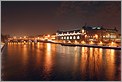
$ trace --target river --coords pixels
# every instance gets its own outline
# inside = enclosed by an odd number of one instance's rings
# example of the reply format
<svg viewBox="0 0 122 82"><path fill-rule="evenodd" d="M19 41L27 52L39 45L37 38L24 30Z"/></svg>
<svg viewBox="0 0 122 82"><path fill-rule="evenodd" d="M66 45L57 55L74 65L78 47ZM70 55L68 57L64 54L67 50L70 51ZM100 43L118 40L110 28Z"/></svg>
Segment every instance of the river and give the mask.
<svg viewBox="0 0 122 82"><path fill-rule="evenodd" d="M12 43L8 43L4 48L1 57L1 77L2 81L120 81L121 79L121 50L107 49L98 48L78 47L74 47L62 46L59 44L44 43L40 43L38 42L37 44L31 43L33 44Z"/></svg>

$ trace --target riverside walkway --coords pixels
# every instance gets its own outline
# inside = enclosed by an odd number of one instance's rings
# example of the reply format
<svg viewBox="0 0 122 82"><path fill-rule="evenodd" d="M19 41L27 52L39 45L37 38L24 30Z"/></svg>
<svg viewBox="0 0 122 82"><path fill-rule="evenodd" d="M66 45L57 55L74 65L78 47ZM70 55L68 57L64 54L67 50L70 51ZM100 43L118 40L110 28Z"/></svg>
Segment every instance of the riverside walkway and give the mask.
<svg viewBox="0 0 122 82"><path fill-rule="evenodd" d="M88 47L101 48L110 49L114 49L121 50L121 47L117 47L109 46L102 46L98 45L86 44L75 44L65 43L61 43L62 46L77 46L84 47Z"/></svg>

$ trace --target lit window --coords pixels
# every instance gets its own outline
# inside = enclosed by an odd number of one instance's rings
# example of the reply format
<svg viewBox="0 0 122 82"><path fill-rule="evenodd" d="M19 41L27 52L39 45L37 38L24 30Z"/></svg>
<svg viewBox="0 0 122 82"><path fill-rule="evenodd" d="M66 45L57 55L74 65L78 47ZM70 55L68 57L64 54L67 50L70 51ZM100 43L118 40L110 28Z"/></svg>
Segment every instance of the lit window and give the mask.
<svg viewBox="0 0 122 82"><path fill-rule="evenodd" d="M63 38L66 39L66 37Z"/></svg>
<svg viewBox="0 0 122 82"><path fill-rule="evenodd" d="M92 29L96 29L96 27L92 27Z"/></svg>
<svg viewBox="0 0 122 82"><path fill-rule="evenodd" d="M63 39L63 38L64 37L60 38Z"/></svg>
<svg viewBox="0 0 122 82"><path fill-rule="evenodd" d="M69 39L69 37L66 38Z"/></svg>
<svg viewBox="0 0 122 82"><path fill-rule="evenodd" d="M70 39L72 39L72 36L70 36Z"/></svg>
<svg viewBox="0 0 122 82"><path fill-rule="evenodd" d="M84 33L84 30L82 30L82 33Z"/></svg>
<svg viewBox="0 0 122 82"><path fill-rule="evenodd" d="M116 36L114 35L109 36L112 38L116 38Z"/></svg>
<svg viewBox="0 0 122 82"><path fill-rule="evenodd" d="M73 38L74 39L76 39L75 35Z"/></svg>
<svg viewBox="0 0 122 82"><path fill-rule="evenodd" d="M77 36L77 39L80 39L80 36Z"/></svg>
<svg viewBox="0 0 122 82"><path fill-rule="evenodd" d="M97 27L97 29L102 29L99 27Z"/></svg>

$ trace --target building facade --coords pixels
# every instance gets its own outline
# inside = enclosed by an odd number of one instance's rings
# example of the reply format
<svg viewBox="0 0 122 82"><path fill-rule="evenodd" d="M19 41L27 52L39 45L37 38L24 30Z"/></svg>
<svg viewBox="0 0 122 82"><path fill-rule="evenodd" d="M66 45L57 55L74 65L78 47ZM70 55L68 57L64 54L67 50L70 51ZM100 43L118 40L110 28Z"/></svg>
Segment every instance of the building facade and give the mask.
<svg viewBox="0 0 122 82"><path fill-rule="evenodd" d="M70 30L61 30L57 31L56 36L58 41L61 42L78 43L76 42L81 43L82 41L89 42L91 41L96 42L101 42L99 41L106 42L114 41L118 38L119 34L118 36L118 30L116 28L112 29L107 29L103 27L97 26L83 26L82 28Z"/></svg>

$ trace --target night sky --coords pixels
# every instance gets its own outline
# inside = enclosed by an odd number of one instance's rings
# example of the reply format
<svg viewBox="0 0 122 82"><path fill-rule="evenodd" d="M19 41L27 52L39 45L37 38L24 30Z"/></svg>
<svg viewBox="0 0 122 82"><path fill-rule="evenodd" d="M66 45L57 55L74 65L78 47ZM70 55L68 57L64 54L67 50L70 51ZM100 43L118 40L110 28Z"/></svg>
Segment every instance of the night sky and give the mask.
<svg viewBox="0 0 122 82"><path fill-rule="evenodd" d="M1 24L2 34L8 34L12 36L21 36L28 35L26 36L32 35L49 34L56 33L57 30L63 30L74 29L79 28L86 24L90 26L102 26L106 28L114 28L116 27L119 31L120 34L121 24L121 2L119 1L77 1L2 1L1 4Z"/></svg>

